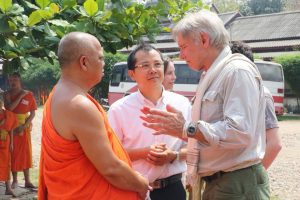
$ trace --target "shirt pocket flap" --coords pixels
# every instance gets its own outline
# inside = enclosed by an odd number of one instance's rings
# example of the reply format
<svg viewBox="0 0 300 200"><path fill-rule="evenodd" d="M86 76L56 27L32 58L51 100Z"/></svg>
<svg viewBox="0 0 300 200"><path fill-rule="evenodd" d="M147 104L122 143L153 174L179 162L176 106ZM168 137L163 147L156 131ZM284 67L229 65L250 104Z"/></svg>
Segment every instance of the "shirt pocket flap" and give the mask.
<svg viewBox="0 0 300 200"><path fill-rule="evenodd" d="M208 101L212 102L215 101L216 98L218 94L217 91L207 91L204 95L202 99L202 101Z"/></svg>

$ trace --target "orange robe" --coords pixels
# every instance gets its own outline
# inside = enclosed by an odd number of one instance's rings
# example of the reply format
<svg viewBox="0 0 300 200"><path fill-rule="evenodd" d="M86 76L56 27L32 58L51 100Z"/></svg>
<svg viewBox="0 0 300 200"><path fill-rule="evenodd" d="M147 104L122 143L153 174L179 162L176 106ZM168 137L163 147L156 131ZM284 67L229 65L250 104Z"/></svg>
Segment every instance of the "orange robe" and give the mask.
<svg viewBox="0 0 300 200"><path fill-rule="evenodd" d="M0 120L5 120L4 124L0 125L0 174L0 181L8 181L10 177L11 163L10 141L10 137L9 132L10 131L17 127L18 123L15 114L7 110L5 110L0 116Z"/></svg>
<svg viewBox="0 0 300 200"><path fill-rule="evenodd" d="M71 199L108 200L137 200L138 196L136 192L127 191L117 188L110 184L97 170L87 157L78 141L72 141L62 138L56 131L53 126L50 115L52 94L51 93L46 103L44 108L42 128L42 145L40 163L38 199L40 200L49 199L62 199L67 200ZM103 109L92 97L88 96L91 101L96 105L99 111L99 115L103 116L108 138L110 142L112 149L117 157L127 163L131 166L130 159L108 123L107 118ZM102 160L106 158L98 158Z"/></svg>
<svg viewBox="0 0 300 200"><path fill-rule="evenodd" d="M13 149L12 158L12 165L11 167L12 171L22 171L25 169L31 168L32 166L32 156L31 135L31 125L27 127L24 130L22 135L16 134L14 134L14 138L13 144L15 148ZM12 112L16 114L25 114L29 113L29 112L37 109L37 107L35 99L32 92L30 92L25 96L24 96L20 102ZM16 96L11 96L11 100L13 101L17 98L17 94Z"/></svg>

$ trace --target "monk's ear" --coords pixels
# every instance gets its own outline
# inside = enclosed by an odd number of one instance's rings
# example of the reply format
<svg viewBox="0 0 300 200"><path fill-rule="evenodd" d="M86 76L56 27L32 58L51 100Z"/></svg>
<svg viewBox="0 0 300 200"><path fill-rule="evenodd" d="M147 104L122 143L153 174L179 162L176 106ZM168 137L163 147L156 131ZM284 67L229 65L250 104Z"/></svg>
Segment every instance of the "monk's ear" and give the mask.
<svg viewBox="0 0 300 200"><path fill-rule="evenodd" d="M81 56L79 60L80 66L80 67L83 71L87 71L88 70L87 63L87 57L85 56Z"/></svg>
<svg viewBox="0 0 300 200"><path fill-rule="evenodd" d="M128 70L128 74L130 78L134 81L135 81L134 75L135 76L134 70Z"/></svg>
<svg viewBox="0 0 300 200"><path fill-rule="evenodd" d="M208 34L204 32L202 32L201 34L200 32L200 37L202 38L200 38L202 42L203 46L203 47L208 48L210 43L210 39Z"/></svg>

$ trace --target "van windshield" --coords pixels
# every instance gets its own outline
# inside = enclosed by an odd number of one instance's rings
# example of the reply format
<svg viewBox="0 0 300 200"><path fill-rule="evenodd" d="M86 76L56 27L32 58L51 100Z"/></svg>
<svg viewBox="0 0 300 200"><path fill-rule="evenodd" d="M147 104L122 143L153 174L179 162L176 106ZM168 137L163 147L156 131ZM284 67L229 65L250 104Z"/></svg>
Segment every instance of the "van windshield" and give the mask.
<svg viewBox="0 0 300 200"><path fill-rule="evenodd" d="M190 69L187 65L188 64L175 64L175 68L176 78L177 76L175 83L180 84L198 84L199 80L200 80L200 76L201 72L194 71Z"/></svg>
<svg viewBox="0 0 300 200"><path fill-rule="evenodd" d="M282 69L280 65L276 65L264 63L255 63L258 68L258 69L260 72L263 80L265 81L282 82L283 80L283 78Z"/></svg>

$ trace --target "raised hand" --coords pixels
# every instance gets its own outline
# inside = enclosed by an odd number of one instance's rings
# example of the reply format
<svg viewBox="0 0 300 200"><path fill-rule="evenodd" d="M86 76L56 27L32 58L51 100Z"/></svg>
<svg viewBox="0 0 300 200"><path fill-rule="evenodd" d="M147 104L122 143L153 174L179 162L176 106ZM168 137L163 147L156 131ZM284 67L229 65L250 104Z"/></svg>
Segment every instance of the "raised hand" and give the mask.
<svg viewBox="0 0 300 200"><path fill-rule="evenodd" d="M143 123L144 126L152 129L156 131L152 134L158 135L161 134L165 134L180 138L181 137L185 121L185 120L181 112L169 105L167 105L167 111L164 111L147 107L142 107L141 112L145 115L139 117L146 122Z"/></svg>

